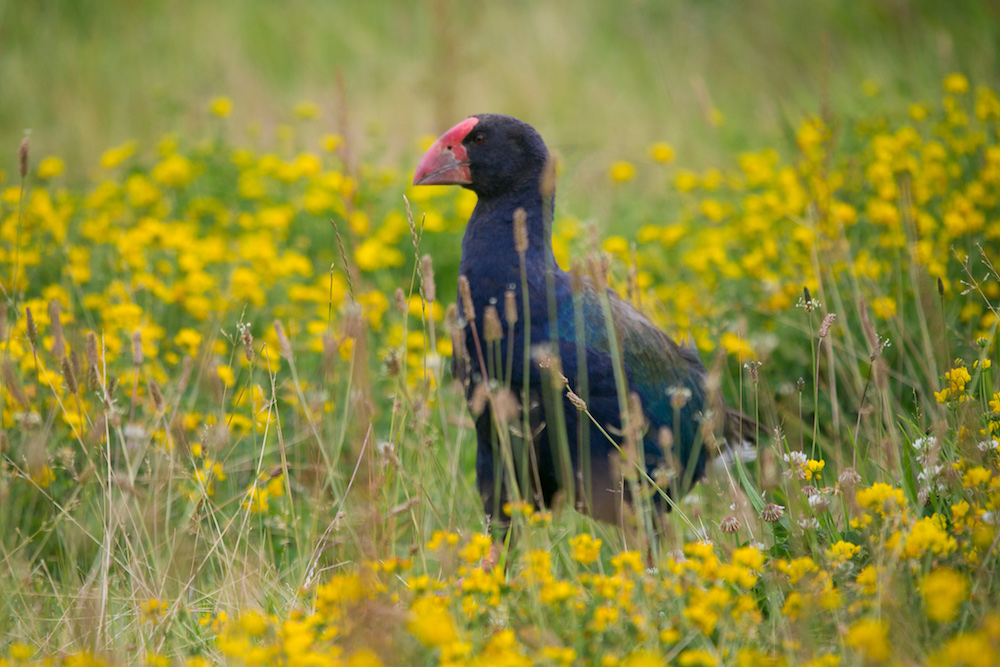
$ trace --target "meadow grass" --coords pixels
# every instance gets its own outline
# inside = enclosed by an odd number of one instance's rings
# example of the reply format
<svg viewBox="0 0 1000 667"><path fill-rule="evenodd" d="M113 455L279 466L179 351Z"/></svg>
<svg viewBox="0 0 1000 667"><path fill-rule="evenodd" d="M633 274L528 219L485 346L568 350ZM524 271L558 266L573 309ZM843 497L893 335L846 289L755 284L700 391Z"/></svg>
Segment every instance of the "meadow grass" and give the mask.
<svg viewBox="0 0 1000 667"><path fill-rule="evenodd" d="M1 183L3 456L0 468L0 658L4 663L293 664L681 664L994 664L998 654L996 510L1000 498L997 264L1000 102L995 92L956 73L945 78L937 101L852 118L807 116L796 122L791 146L742 153L717 168L687 169L669 145L650 142L648 159L602 163L608 215L626 232L604 236L558 207L553 246L561 266L588 255L610 284L673 335L692 338L730 401L763 423L758 464L715 472L666 517L655 541L642 527L661 519L640 514L629 531L590 521L566 507L538 508L519 501L507 509L520 536L494 568L473 476L474 434L463 397L448 371L459 242L475 196L443 188L409 188L409 171L357 153L348 136L316 135L314 106L300 105L275 142L230 139L231 99L212 99L201 136L167 135L153 147L129 142L104 151L89 183L68 179L66 161L25 150L20 169ZM635 476L641 499L657 492L657 478Z"/></svg>

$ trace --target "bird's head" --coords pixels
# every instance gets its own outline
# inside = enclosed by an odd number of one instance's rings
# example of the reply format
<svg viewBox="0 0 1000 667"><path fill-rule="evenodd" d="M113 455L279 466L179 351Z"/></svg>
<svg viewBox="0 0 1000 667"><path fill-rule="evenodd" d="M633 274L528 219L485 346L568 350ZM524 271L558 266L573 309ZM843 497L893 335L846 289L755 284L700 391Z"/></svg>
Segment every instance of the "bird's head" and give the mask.
<svg viewBox="0 0 1000 667"><path fill-rule="evenodd" d="M461 185L476 192L481 198L539 188L540 180L549 159L549 153L540 135L533 127L513 117L497 114L481 114L467 118L440 136L428 150L419 163L413 181L414 185L450 184Z"/></svg>

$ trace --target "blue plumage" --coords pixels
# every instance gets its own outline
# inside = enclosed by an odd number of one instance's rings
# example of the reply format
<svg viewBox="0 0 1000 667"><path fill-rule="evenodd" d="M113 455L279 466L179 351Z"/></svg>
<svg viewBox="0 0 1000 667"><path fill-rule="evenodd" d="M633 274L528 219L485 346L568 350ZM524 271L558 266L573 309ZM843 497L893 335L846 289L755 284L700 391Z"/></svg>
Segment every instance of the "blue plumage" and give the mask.
<svg viewBox="0 0 1000 667"><path fill-rule="evenodd" d="M573 491L579 508L605 521L619 522L629 496L621 470L622 412L636 396L641 407L641 445L644 469L655 479L669 479L669 493L676 498L702 477L710 448L752 439L756 425L717 402L717 439L709 432L713 422L705 383L706 371L694 351L680 346L614 292L594 285L589 279L571 276L556 265L551 246L552 197L543 196L541 185L549 154L536 130L509 116L486 114L467 119L445 134L429 149L417 169L414 184L460 184L476 192L479 198L463 239L460 272L469 282L469 298L477 316L465 326L465 350L456 349L453 366L456 376L466 381L469 398L488 392L476 388L491 378L489 395L497 397L506 383L518 400L527 395L530 415L529 435L522 423L521 412L505 416L504 435L510 434L515 470L523 497L548 506L558 490ZM485 408L477 417L477 478L486 514L502 524L501 507L510 497L493 411ZM484 339L486 309L492 305L502 312L509 289L516 298L517 323L503 326L503 339L490 348ZM583 413L562 386L554 386L550 376L556 365L587 408ZM524 210L524 272L514 230L517 210ZM523 353L526 343L533 352L525 385ZM469 321L464 303L459 300L460 315ZM525 293L528 301L528 318L523 315ZM500 364L483 363L500 356ZM547 356L549 371L540 368ZM616 380L616 359L622 376Z"/></svg>

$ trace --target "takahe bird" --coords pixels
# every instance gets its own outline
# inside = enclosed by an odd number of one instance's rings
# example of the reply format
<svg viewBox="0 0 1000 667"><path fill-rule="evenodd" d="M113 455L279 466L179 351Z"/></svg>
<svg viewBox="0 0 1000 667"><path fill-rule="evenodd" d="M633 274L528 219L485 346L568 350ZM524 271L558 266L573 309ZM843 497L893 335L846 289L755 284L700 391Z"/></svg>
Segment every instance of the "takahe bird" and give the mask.
<svg viewBox="0 0 1000 667"><path fill-rule="evenodd" d="M549 151L538 132L530 125L507 115L485 114L468 117L438 138L419 162L413 181L414 185L455 184L472 190L479 196L463 238L461 259L459 313L465 326L464 349L453 349L453 373L466 383L477 431L477 481L487 517L496 525L507 526L501 507L511 498L508 471L513 471L524 499L550 507L557 490L576 498L577 508L607 522L620 523L631 497L629 484L623 482L628 464L619 448L633 432L633 468L640 466L673 498L678 498L703 477L708 460L719 453L752 451L757 426L743 414L727 408L706 386L707 373L694 349L676 343L615 292L595 283L604 282L600 270L586 277L564 271L555 262L551 242L551 222L554 210ZM504 442L509 443L511 455L504 456ZM657 493L662 508L667 493ZM496 420L507 433L496 433ZM525 363L525 345L531 360Z"/></svg>

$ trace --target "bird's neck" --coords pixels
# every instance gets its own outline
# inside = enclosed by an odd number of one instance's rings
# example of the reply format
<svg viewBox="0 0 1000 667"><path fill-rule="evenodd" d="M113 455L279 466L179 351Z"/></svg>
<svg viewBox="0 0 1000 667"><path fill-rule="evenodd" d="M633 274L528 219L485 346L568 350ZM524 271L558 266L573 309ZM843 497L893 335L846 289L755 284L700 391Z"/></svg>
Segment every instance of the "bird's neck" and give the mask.
<svg viewBox="0 0 1000 667"><path fill-rule="evenodd" d="M468 277L476 301L498 298L502 301L503 291L510 287L520 287L521 275L520 258L516 246L513 220L516 209L525 209L528 247L525 253L525 264L529 281L543 280L546 267L556 267L551 244L551 222L554 209L552 197L546 203L539 191L535 190L521 193L510 193L501 197L479 199L469 222L463 239L460 272Z"/></svg>

